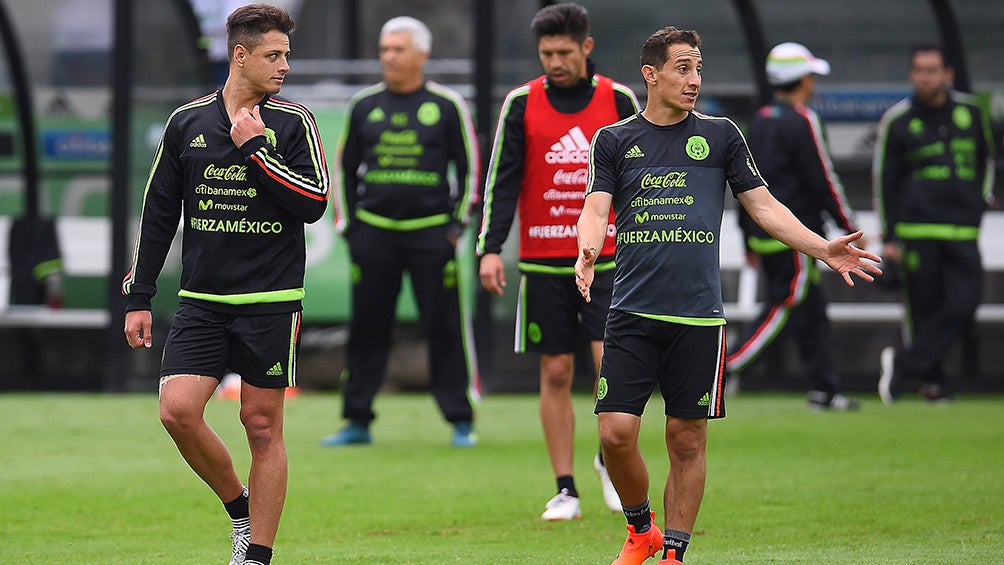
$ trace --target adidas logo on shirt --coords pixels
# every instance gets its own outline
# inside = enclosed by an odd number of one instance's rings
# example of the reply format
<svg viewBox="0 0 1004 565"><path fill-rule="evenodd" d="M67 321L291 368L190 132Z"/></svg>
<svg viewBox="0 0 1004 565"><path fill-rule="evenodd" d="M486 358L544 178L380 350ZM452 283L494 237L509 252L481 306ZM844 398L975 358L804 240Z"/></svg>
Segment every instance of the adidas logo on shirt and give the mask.
<svg viewBox="0 0 1004 565"><path fill-rule="evenodd" d="M562 136L559 141L551 146L550 150L545 155L545 161L549 164L564 164L568 163L579 164L584 164L588 162L589 148L589 141L579 126L575 126Z"/></svg>
<svg viewBox="0 0 1004 565"><path fill-rule="evenodd" d="M644 157L645 155L639 147L638 145L634 145L625 153L624 157L625 159L636 158Z"/></svg>
<svg viewBox="0 0 1004 565"><path fill-rule="evenodd" d="M204 134L200 134L194 138L190 143L190 147L195 148L206 148L207 144L204 137Z"/></svg>
<svg viewBox="0 0 1004 565"><path fill-rule="evenodd" d="M268 370L266 374L269 376L279 376L283 375L283 370L281 364L278 362Z"/></svg>

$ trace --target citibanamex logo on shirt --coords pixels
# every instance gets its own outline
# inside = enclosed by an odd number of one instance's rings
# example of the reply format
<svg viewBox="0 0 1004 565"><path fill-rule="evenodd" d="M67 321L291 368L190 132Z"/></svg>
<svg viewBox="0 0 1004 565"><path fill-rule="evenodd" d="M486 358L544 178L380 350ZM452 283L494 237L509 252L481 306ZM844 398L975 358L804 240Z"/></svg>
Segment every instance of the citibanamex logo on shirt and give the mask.
<svg viewBox="0 0 1004 565"><path fill-rule="evenodd" d="M589 149L589 141L582 130L579 126L575 126L562 136L559 141L551 146L550 150L545 155L545 162L549 164L581 164L588 163Z"/></svg>

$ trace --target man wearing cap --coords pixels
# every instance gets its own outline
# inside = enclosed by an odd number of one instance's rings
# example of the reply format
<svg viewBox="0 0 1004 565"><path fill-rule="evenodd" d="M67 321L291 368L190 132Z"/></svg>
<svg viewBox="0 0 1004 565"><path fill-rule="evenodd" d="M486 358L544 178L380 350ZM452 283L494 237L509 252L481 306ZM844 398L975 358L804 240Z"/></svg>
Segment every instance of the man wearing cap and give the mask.
<svg viewBox="0 0 1004 565"><path fill-rule="evenodd" d="M816 57L802 44L787 42L776 46L768 53L766 68L768 81L774 88L773 99L757 111L750 124L748 142L764 179L769 180L771 193L791 210L800 221L817 233L824 236L824 214L849 234L858 230L856 223L830 159L821 122L817 114L805 105L812 96L816 75L829 75L830 63ZM752 267L759 267L765 278L766 296L759 313L736 348L731 347L726 363L733 380L749 367L784 333L796 339L809 390L808 403L812 409L852 410L859 408L859 403L841 394L833 362L830 323L826 313L826 299L818 281L820 273L814 258L790 248L768 234L740 207L739 222L744 238L747 262Z"/></svg>

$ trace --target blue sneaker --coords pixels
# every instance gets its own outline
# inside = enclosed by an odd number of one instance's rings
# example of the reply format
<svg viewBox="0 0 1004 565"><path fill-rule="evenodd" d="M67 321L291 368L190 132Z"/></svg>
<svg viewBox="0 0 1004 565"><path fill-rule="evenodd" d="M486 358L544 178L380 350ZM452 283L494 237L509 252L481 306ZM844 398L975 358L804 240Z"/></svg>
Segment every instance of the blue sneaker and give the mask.
<svg viewBox="0 0 1004 565"><path fill-rule="evenodd" d="M372 442L370 432L367 427L356 423L350 422L345 428L334 434L325 437L320 440L321 445L326 446L361 445L368 445Z"/></svg>
<svg viewBox="0 0 1004 565"><path fill-rule="evenodd" d="M469 422L459 422L454 424L454 426L451 443L456 447L472 447L477 445L477 438L473 430L473 424Z"/></svg>

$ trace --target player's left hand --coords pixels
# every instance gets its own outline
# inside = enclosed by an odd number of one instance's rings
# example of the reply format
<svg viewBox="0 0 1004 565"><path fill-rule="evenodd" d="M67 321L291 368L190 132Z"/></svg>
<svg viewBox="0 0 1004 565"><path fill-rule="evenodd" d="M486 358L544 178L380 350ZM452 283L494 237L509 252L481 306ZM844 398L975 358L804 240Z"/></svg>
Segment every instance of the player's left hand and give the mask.
<svg viewBox="0 0 1004 565"><path fill-rule="evenodd" d="M880 257L870 252L861 249L851 244L864 236L861 230L853 233L835 238L827 243L825 256L821 258L829 267L840 274L848 286L855 286L851 274L869 282L874 282L874 276L882 275L882 271L876 264L881 262Z"/></svg>
<svg viewBox="0 0 1004 565"><path fill-rule="evenodd" d="M264 135L265 129L265 125L260 115L260 110L258 105L254 105L250 111L245 107L240 108L236 117L232 124L230 132L232 139L237 147L240 147L249 140L258 136Z"/></svg>

